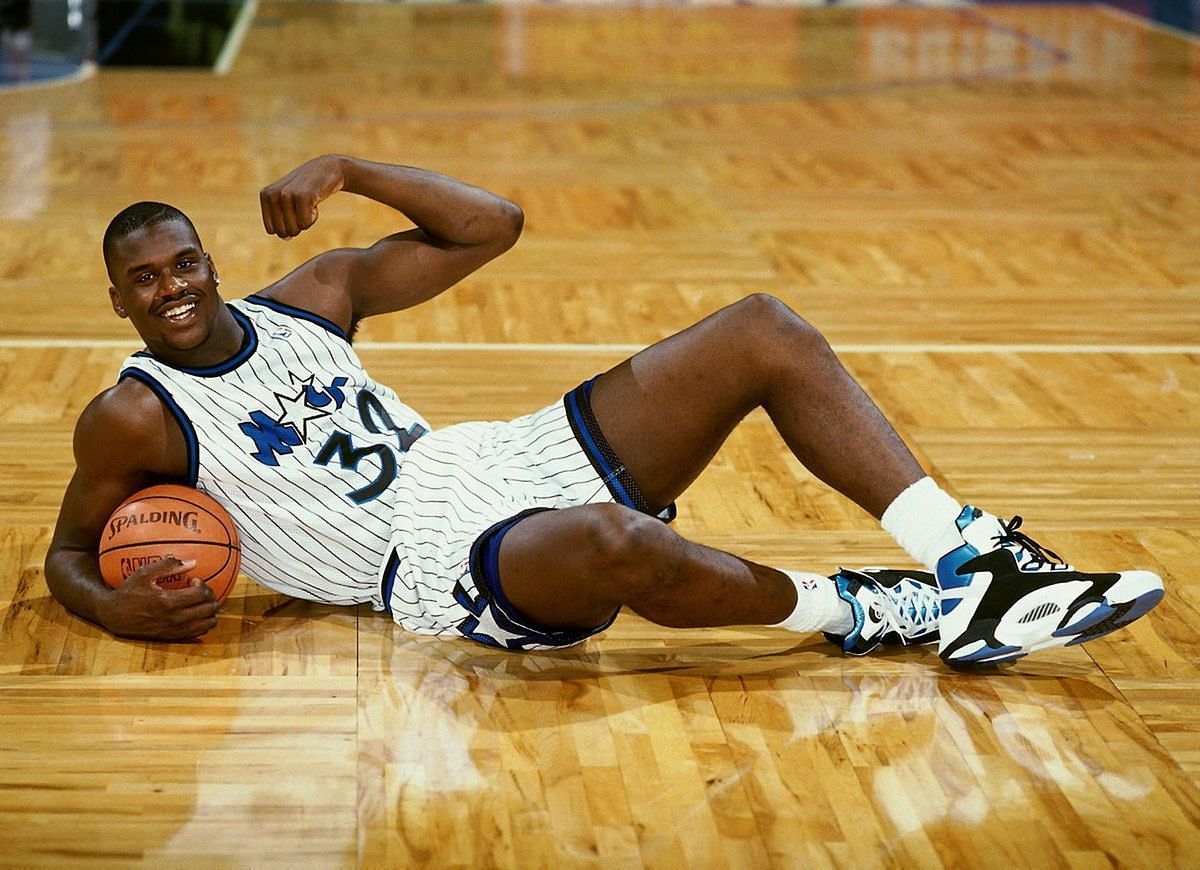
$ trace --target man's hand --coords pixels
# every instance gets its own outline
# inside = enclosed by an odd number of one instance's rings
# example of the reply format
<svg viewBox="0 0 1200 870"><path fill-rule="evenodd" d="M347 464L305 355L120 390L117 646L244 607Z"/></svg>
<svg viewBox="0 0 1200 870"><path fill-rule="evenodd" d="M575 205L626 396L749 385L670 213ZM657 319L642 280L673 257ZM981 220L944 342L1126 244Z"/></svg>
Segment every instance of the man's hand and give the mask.
<svg viewBox="0 0 1200 870"><path fill-rule="evenodd" d="M169 557L145 566L132 574L106 599L101 620L104 627L117 636L172 641L197 638L217 625L216 615L219 606L212 590L199 578L190 578L190 585L182 589L163 589L157 584L162 578L191 571L197 563Z"/></svg>
<svg viewBox="0 0 1200 870"><path fill-rule="evenodd" d="M310 160L260 191L260 202L265 231L284 239L290 239L312 226L318 218L318 204L345 187L342 158L337 155L326 155Z"/></svg>

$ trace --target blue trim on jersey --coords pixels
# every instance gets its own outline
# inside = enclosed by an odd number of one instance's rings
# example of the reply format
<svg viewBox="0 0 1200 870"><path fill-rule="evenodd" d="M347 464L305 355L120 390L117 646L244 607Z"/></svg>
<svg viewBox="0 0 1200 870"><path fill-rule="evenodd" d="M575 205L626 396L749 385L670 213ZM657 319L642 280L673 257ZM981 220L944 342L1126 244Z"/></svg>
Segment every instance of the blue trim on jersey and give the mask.
<svg viewBox="0 0 1200 870"><path fill-rule="evenodd" d="M585 382L566 394L563 399L565 412L573 433L582 450L616 502L643 513L654 514L634 478L605 437L593 412L590 400L592 388L598 376ZM675 504L671 503L655 516L668 523L675 519L677 513Z"/></svg>
<svg viewBox="0 0 1200 870"><path fill-rule="evenodd" d="M282 314L308 321L322 327L345 341L350 342L345 331L328 319L309 311L273 299L269 299L256 293L246 297L243 301L261 305Z"/></svg>
<svg viewBox="0 0 1200 870"><path fill-rule="evenodd" d="M178 422L186 442L188 467L188 486L196 487L198 477L199 453L198 439L194 427L182 409L159 382L154 377L140 369L126 368L119 373L118 382L128 376L145 384L159 397Z"/></svg>
<svg viewBox="0 0 1200 870"><path fill-rule="evenodd" d="M228 359L215 365L201 368L190 368L174 364L155 355L147 350L135 352L134 356L150 358L161 364L185 373L201 377L210 377L223 375L237 368L254 354L258 345L257 334L249 318L243 313L232 306L225 306L243 330L243 342L237 353Z"/></svg>
<svg viewBox="0 0 1200 870"><path fill-rule="evenodd" d="M482 576L489 596L504 615L515 622L519 619L519 612L505 594L499 578L499 549L504 536L521 520L533 514L548 510L548 508L533 508L524 511L493 526L478 539L483 551L480 563ZM547 634L551 633L549 629L542 629ZM532 623L527 619L523 619L527 623ZM479 557L474 552L472 557Z"/></svg>
<svg viewBox="0 0 1200 870"><path fill-rule="evenodd" d="M391 548L389 556L383 574L381 588L382 603L386 611L391 615L392 609L390 602L399 567L399 556L395 548Z"/></svg>

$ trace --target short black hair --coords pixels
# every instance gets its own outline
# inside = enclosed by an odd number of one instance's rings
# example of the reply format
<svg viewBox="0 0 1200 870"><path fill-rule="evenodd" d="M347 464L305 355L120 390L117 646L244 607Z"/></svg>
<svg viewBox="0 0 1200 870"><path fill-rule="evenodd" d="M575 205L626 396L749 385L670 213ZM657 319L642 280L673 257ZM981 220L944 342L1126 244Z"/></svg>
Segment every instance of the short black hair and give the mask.
<svg viewBox="0 0 1200 870"><path fill-rule="evenodd" d="M116 242L146 227L177 221L185 223L198 238L195 228L190 219L180 210L170 205L158 202L142 201L129 206L116 215L110 222L103 237L102 250L107 269L112 249Z"/></svg>

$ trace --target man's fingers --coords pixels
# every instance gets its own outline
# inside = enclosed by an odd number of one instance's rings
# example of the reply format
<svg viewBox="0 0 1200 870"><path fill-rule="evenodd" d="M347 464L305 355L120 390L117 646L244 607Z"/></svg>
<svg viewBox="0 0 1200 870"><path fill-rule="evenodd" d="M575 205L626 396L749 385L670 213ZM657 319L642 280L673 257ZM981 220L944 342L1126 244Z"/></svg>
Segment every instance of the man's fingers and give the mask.
<svg viewBox="0 0 1200 870"><path fill-rule="evenodd" d="M194 569L197 563L194 559L182 560L172 555L151 564L150 572L156 576L168 576L174 574L182 573Z"/></svg>
<svg viewBox="0 0 1200 870"><path fill-rule="evenodd" d="M172 575L184 573L195 568L196 564L195 560L181 560L172 556L151 563L133 574L127 579L140 581L152 584L161 579Z"/></svg>
<svg viewBox="0 0 1200 870"><path fill-rule="evenodd" d="M189 641L198 639L217 625L216 617L202 617L202 618L183 624L177 629L164 636L164 639L176 641Z"/></svg>
<svg viewBox="0 0 1200 870"><path fill-rule="evenodd" d="M298 216L301 222L300 229L302 231L309 229L316 221L316 204L306 204L301 207L301 211L298 212Z"/></svg>
<svg viewBox="0 0 1200 870"><path fill-rule="evenodd" d="M281 209L284 227L286 234L285 238L293 237L299 234L300 230L300 224L297 216L296 203L296 197L286 195L281 198Z"/></svg>
<svg viewBox="0 0 1200 870"><path fill-rule="evenodd" d="M190 626L193 622L200 623L215 618L219 608L215 601L211 602L206 602L208 601L193 605L178 611L178 619L182 624Z"/></svg>
<svg viewBox="0 0 1200 870"><path fill-rule="evenodd" d="M294 194L291 200L296 223L296 231L297 235L312 226L314 220L312 215L315 207L315 200L307 193Z"/></svg>
<svg viewBox="0 0 1200 870"><path fill-rule="evenodd" d="M215 615L204 615L202 614L185 625L181 637L190 638L196 638L215 628L218 623Z"/></svg>
<svg viewBox="0 0 1200 870"><path fill-rule="evenodd" d="M273 206L272 197L265 188L260 193L260 204L265 231L269 234L275 235L276 231L273 219Z"/></svg>
<svg viewBox="0 0 1200 870"><path fill-rule="evenodd" d="M284 212L284 206L282 198L277 194L271 198L270 207L271 221L273 229L273 233L280 238L287 238L288 234Z"/></svg>
<svg viewBox="0 0 1200 870"><path fill-rule="evenodd" d="M186 607L201 603L215 603L216 596L212 589L205 583L197 578L191 578L191 586L175 590L164 590L171 594L172 604L176 607Z"/></svg>
<svg viewBox="0 0 1200 870"><path fill-rule="evenodd" d="M296 234L294 217L289 195L279 190L264 189L259 196L263 215L264 227L268 233L286 239Z"/></svg>

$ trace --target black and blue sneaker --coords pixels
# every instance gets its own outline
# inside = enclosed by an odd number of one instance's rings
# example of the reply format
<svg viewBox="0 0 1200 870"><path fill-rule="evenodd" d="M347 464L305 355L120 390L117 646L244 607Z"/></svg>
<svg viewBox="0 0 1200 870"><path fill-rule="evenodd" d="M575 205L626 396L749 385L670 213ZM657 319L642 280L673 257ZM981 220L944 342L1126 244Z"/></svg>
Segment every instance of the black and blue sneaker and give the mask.
<svg viewBox="0 0 1200 870"><path fill-rule="evenodd" d="M933 574L918 570L893 570L881 568L864 568L856 571L842 568L832 577L840 597L849 604L853 612L854 625L849 634L842 636L826 633L825 638L853 656L867 654L881 644L898 645L929 644L939 640L940 593Z"/></svg>
<svg viewBox="0 0 1200 870"><path fill-rule="evenodd" d="M1123 627L1147 613L1163 598L1163 583L1157 575L1143 570L1107 573L1082 573L1020 531L1021 517L1006 522L968 505L956 520L964 544L942 557L937 566L937 581L941 588L941 637L938 654L949 664L991 664L1010 661L1038 650L1087 642Z"/></svg>

